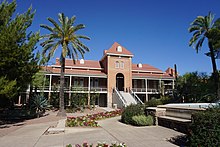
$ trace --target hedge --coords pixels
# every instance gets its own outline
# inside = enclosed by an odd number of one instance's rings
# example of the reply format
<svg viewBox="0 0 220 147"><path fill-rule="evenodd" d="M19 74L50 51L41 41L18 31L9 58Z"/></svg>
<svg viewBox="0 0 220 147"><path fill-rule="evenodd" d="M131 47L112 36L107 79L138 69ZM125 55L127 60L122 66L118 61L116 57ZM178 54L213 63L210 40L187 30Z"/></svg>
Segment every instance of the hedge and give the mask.
<svg viewBox="0 0 220 147"><path fill-rule="evenodd" d="M190 127L189 140L190 147L191 146L199 147L197 146L215 147L220 146L220 108L213 108L205 111L194 113L192 116L192 123Z"/></svg>

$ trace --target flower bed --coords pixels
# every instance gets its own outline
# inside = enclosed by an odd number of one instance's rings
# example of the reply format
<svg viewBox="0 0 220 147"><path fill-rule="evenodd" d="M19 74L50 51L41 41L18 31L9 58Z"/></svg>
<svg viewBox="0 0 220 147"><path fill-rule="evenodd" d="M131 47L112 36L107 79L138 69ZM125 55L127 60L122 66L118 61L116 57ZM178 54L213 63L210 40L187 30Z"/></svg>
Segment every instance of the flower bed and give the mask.
<svg viewBox="0 0 220 147"><path fill-rule="evenodd" d="M80 126L91 127L99 127L98 123L95 121L100 120L113 117L121 115L122 111L120 110L114 110L116 111L104 112L99 113L95 114L92 114L84 116L76 117L70 117L72 116L67 117L66 126L69 127L76 127Z"/></svg>
<svg viewBox="0 0 220 147"><path fill-rule="evenodd" d="M105 143L99 143L96 145L90 144L89 146L89 144L85 142L86 143L81 144L83 145L77 144L73 146L70 144L65 146L68 147L127 147L125 143L118 143L120 144L116 143L111 143L113 144L109 145Z"/></svg>

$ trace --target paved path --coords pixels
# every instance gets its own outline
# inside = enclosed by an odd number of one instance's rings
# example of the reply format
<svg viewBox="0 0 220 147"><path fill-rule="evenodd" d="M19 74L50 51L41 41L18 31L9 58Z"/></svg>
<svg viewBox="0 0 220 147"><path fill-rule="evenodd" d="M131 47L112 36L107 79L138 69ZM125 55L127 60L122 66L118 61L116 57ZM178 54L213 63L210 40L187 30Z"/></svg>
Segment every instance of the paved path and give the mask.
<svg viewBox="0 0 220 147"><path fill-rule="evenodd" d="M64 147L68 144L81 144L86 141L87 142L96 144L98 141L103 142L111 143L115 141L120 142L124 142L130 147L169 147L176 146L166 140L175 136L182 134L181 133L165 128L157 126L145 127L135 127L123 124L118 121L121 117L116 117L100 121L99 124L103 127L99 128L65 128L65 133L55 134L51 134L45 135L44 133L50 125L54 125L58 122L51 122L35 124L27 125L7 135L0 138L0 147L6 147L4 146L10 147L14 146L19 147Z"/></svg>

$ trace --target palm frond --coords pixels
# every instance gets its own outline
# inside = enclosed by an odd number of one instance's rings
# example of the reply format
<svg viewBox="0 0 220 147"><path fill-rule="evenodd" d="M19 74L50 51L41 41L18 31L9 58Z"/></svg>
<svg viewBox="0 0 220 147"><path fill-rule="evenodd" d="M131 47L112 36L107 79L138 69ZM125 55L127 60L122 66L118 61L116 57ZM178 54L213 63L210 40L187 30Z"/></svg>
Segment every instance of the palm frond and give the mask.
<svg viewBox="0 0 220 147"><path fill-rule="evenodd" d="M214 23L214 25L213 26L218 29L220 30L220 18L218 18Z"/></svg>
<svg viewBox="0 0 220 147"><path fill-rule="evenodd" d="M89 40L91 39L87 36L81 35L76 35L76 38L80 38L88 40Z"/></svg>
<svg viewBox="0 0 220 147"><path fill-rule="evenodd" d="M80 40L76 39L77 41L78 47L79 45L81 49L82 48L88 52L90 51L88 47L83 44Z"/></svg>
<svg viewBox="0 0 220 147"><path fill-rule="evenodd" d="M54 26L59 32L62 32L62 30L58 24L56 23L57 22L52 19L52 18L48 18L48 19Z"/></svg>
<svg viewBox="0 0 220 147"><path fill-rule="evenodd" d="M45 55L46 53L54 44L46 44L43 48L42 54Z"/></svg>
<svg viewBox="0 0 220 147"><path fill-rule="evenodd" d="M68 26L72 26L74 24L76 17L77 16L73 16L69 19Z"/></svg>
<svg viewBox="0 0 220 147"><path fill-rule="evenodd" d="M85 25L81 24L75 26L73 25L75 21L76 17L74 16L70 18L66 17L63 13L59 13L58 16L58 23L54 20L52 18L48 18L48 19L53 25L54 26L41 25L41 27L49 31L50 33L41 37L46 40L40 44L43 48L42 54L45 55L43 56L48 55L48 59L50 59L54 54L54 53L60 44L62 47L62 51L60 57L61 60L67 56L71 57L75 60L76 59L78 59L78 54L80 54L84 59L84 55L86 51L89 51L89 48L83 44L80 40L81 39L91 40L88 36L81 35L77 35L76 32L77 31L81 29L85 28Z"/></svg>
<svg viewBox="0 0 220 147"><path fill-rule="evenodd" d="M43 24L41 24L40 27L41 27L50 31L50 32L54 32L54 29L51 27L47 25Z"/></svg>
<svg viewBox="0 0 220 147"><path fill-rule="evenodd" d="M189 46L192 46L194 43L195 45L200 36L200 34L195 34L197 35L192 35L194 36L190 39Z"/></svg>
<svg viewBox="0 0 220 147"><path fill-rule="evenodd" d="M80 24L74 27L74 32L75 32L86 27L85 26L84 24Z"/></svg>
<svg viewBox="0 0 220 147"><path fill-rule="evenodd" d="M53 45L50 50L48 54L49 57L53 57L56 49L59 47L60 43L61 42L58 42L54 44Z"/></svg>
<svg viewBox="0 0 220 147"><path fill-rule="evenodd" d="M53 40L49 39L51 40L46 40L40 44L43 48L46 44L48 44L54 43L54 40Z"/></svg>
<svg viewBox="0 0 220 147"><path fill-rule="evenodd" d="M191 26L188 30L189 32L190 33L200 29L200 27L196 25Z"/></svg>
<svg viewBox="0 0 220 147"><path fill-rule="evenodd" d="M195 47L197 54L199 50L201 50L202 45L204 41L205 37L203 35L203 37L199 39Z"/></svg>

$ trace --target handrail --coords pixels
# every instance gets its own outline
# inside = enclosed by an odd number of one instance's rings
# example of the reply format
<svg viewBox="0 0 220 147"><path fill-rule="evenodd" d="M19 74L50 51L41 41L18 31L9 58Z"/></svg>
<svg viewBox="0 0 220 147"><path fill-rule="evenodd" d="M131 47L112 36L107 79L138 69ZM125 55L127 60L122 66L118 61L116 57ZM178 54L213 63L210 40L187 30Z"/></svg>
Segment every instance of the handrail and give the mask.
<svg viewBox="0 0 220 147"><path fill-rule="evenodd" d="M123 96L121 94L116 87L115 89L114 87L114 90L117 94L125 107L126 106L126 102L127 103Z"/></svg>
<svg viewBox="0 0 220 147"><path fill-rule="evenodd" d="M132 90L131 88L130 90L130 94L134 97L136 101L142 104L144 104L140 99Z"/></svg>

